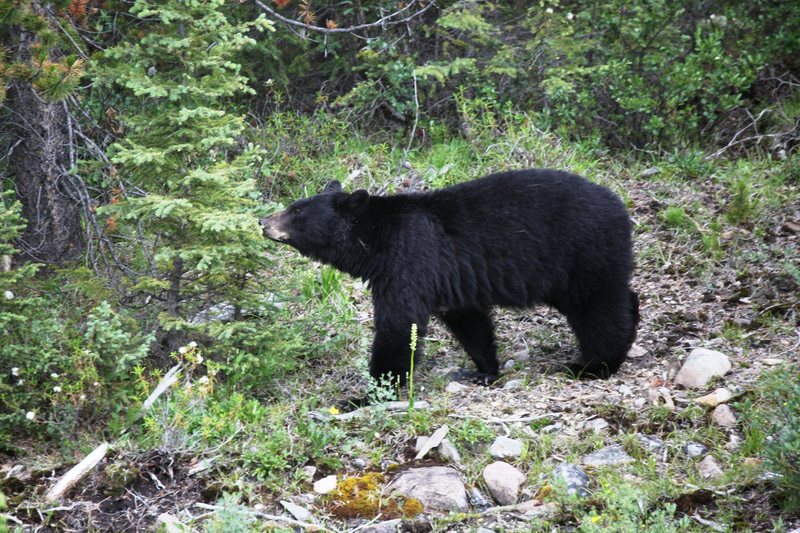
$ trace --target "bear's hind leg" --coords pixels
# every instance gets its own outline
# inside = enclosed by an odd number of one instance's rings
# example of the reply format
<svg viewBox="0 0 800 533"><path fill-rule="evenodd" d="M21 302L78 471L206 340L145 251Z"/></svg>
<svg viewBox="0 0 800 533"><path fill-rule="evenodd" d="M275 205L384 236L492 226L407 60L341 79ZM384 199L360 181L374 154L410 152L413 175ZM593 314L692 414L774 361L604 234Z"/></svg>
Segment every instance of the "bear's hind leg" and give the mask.
<svg viewBox="0 0 800 533"><path fill-rule="evenodd" d="M636 328L638 324L638 299L632 291L623 297L615 299L607 298L595 300L593 304L580 306L578 310L567 313L568 320L577 338L582 356L580 361L568 365L569 370L578 377L606 379L616 372L625 360L628 351L636 335Z"/></svg>
<svg viewBox="0 0 800 533"><path fill-rule="evenodd" d="M474 309L457 309L438 313L439 317L462 345L477 367L479 372L475 382L488 385L497 380L499 373L499 364L496 354L496 348L492 321L487 311Z"/></svg>

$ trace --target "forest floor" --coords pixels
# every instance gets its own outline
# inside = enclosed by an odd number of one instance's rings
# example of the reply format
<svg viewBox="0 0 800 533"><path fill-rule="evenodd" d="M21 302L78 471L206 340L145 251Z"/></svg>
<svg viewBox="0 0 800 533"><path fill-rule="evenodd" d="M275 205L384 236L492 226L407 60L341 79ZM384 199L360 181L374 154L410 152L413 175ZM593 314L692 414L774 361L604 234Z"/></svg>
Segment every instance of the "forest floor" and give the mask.
<svg viewBox="0 0 800 533"><path fill-rule="evenodd" d="M260 434L245 423L212 446L187 437L163 439L146 450L134 440L120 440L109 456L60 503L43 504L42 493L74 463L57 457L0 458L5 491L11 503L8 526L40 530L139 530L150 528L166 512L190 529L221 531L293 529L351 531L463 531L574 530L587 531L788 531L800 527L800 517L782 511L747 417L762 372L800 361L800 205L796 185L778 183L764 188L771 178L767 167L751 170L752 181L734 186L727 176L686 179L674 172L649 170L619 175L606 174L597 179L623 194L636 224L635 245L637 264L633 285L642 302L636 354L609 380L587 381L542 371L553 363L568 362L578 354L565 319L547 307L528 311L496 310L495 318L503 377L491 387L481 387L459 378L459 369L472 369L472 363L439 323L433 322L425 341L427 356L415 375L414 394L429 407L397 411L369 407L355 416L343 416L331 408L341 397L363 387L372 311L363 283L339 277L334 294L317 298L330 322L329 335L345 339L338 357L310 361L281 381L261 398L277 428ZM340 480L380 472L382 484L410 469L445 464L456 469L471 498L470 507L446 513L429 510L382 526L367 512L352 518L342 509L366 504L315 492L311 483L332 474ZM525 475L516 499L533 502L534 512L494 503L482 470L493 461L489 446L501 435L522 442L522 452L504 459ZM694 348L708 348L725 354L732 364L729 372L696 389L675 385L675 375ZM696 399L720 388L729 389L735 421L731 427L721 427ZM433 450L425 459L415 460L415 442L447 424L449 442L460 452L460 462ZM553 469L564 461L586 472L586 497L571 496L553 478ZM277 277L301 270L318 280L325 268L301 259L290 249L276 249ZM586 456L610 445L620 445L629 458L604 466L587 465ZM305 303L287 303L289 315L313 313ZM401 175L388 188L400 189L408 176ZM698 455L688 452L692 443L703 445ZM719 468L708 472L706 456ZM387 503L381 519L392 517ZM266 445L278 433L287 437Z"/></svg>

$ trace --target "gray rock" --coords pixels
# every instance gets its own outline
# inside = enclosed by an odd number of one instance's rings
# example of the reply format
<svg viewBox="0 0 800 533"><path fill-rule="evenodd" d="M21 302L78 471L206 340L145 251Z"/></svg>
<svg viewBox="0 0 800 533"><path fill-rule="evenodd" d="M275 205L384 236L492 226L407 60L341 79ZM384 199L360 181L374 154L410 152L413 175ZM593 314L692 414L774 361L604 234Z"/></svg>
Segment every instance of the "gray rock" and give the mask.
<svg viewBox="0 0 800 533"><path fill-rule="evenodd" d="M605 430L609 427L609 423L605 419L601 418L595 418L588 421L584 424L584 429L587 431L592 431L596 433L599 433Z"/></svg>
<svg viewBox="0 0 800 533"><path fill-rule="evenodd" d="M554 433L559 431L563 428L563 424L559 422L556 422L556 423L548 425L542 428L541 431L544 433Z"/></svg>
<svg viewBox="0 0 800 533"><path fill-rule="evenodd" d="M336 475L331 475L316 481L313 485L313 490L318 494L327 494L331 492L337 488L338 482Z"/></svg>
<svg viewBox="0 0 800 533"><path fill-rule="evenodd" d="M458 393L468 388L467 386L462 384L455 381L451 381L445 388L445 391L452 394Z"/></svg>
<svg viewBox="0 0 800 533"><path fill-rule="evenodd" d="M736 415L731 407L725 404L717 406L712 413L711 417L713 422L719 426L725 428L732 428L736 427L737 423Z"/></svg>
<svg viewBox="0 0 800 533"><path fill-rule="evenodd" d="M502 505L513 505L518 499L521 487L527 477L524 474L512 465L501 461L496 461L486 466L483 471L483 477L489 491L496 501Z"/></svg>
<svg viewBox="0 0 800 533"><path fill-rule="evenodd" d="M552 481L561 482L566 485L568 494L576 494L580 496L586 496L589 494L588 487L590 481L588 476L579 466L565 462L561 462L554 470L551 477Z"/></svg>
<svg viewBox="0 0 800 533"><path fill-rule="evenodd" d="M280 502L283 507L297 520L304 522L308 522L312 521L312 513L305 508L301 506L288 501L281 500Z"/></svg>
<svg viewBox="0 0 800 533"><path fill-rule="evenodd" d="M508 359L503 365L503 369L507 370L511 370L512 369L516 366L516 362L512 359Z"/></svg>
<svg viewBox="0 0 800 533"><path fill-rule="evenodd" d="M514 360L521 362L529 360L531 356L528 350L529 349L523 349L515 352L513 356Z"/></svg>
<svg viewBox="0 0 800 533"><path fill-rule="evenodd" d="M688 457L693 458L697 458L706 455L708 451L708 447L700 443L694 442L689 442L684 445L684 451Z"/></svg>
<svg viewBox="0 0 800 533"><path fill-rule="evenodd" d="M711 479L719 477L723 475L723 471L713 456L707 455L704 459L697 464L697 468L702 477L707 479Z"/></svg>
<svg viewBox="0 0 800 533"><path fill-rule="evenodd" d="M512 379L514 380L509 380L503 387L504 390L509 390L521 388L523 384L523 380L521 379Z"/></svg>
<svg viewBox="0 0 800 533"><path fill-rule="evenodd" d="M700 348L695 348L690 354L675 377L674 383L686 387L704 387L712 378L724 376L731 368L731 363L727 356L717 351Z"/></svg>
<svg viewBox="0 0 800 533"><path fill-rule="evenodd" d="M523 444L521 440L513 439L503 436L498 436L489 449L491 456L498 459L517 458L521 456L523 449Z"/></svg>
<svg viewBox="0 0 800 533"><path fill-rule="evenodd" d="M382 521L371 524L359 530L363 533L396 533L401 530L402 520L400 519L394 519L392 520Z"/></svg>
<svg viewBox="0 0 800 533"><path fill-rule="evenodd" d="M582 457L582 464L595 467L602 466L606 466L630 463L635 460L627 454L621 446L613 445L601 449L597 451Z"/></svg>
<svg viewBox="0 0 800 533"><path fill-rule="evenodd" d="M383 490L384 495L389 496L397 494L418 499L426 511L454 511L463 512L469 509L465 487L458 472L450 467L435 466L411 469L402 472L389 483Z"/></svg>
<svg viewBox="0 0 800 533"><path fill-rule="evenodd" d="M458 466L462 465L462 460L460 454L457 449L448 439L444 439L438 447L438 451L441 458L450 462Z"/></svg>
<svg viewBox="0 0 800 533"><path fill-rule="evenodd" d="M707 407L715 407L728 401L733 398L733 393L726 388L719 388L707 395L696 398L694 402Z"/></svg>
<svg viewBox="0 0 800 533"><path fill-rule="evenodd" d="M227 322L231 320L235 313L235 307L231 304L226 302L222 302L199 312L190 320L190 323L195 324L203 324L214 321Z"/></svg>
<svg viewBox="0 0 800 533"><path fill-rule="evenodd" d="M659 438L639 433L638 432L637 437L642 446L649 452L653 453L663 448L664 444Z"/></svg>
<svg viewBox="0 0 800 533"><path fill-rule="evenodd" d="M657 174L661 172L661 169L658 167L649 167L641 172L640 175L642 177L649 177Z"/></svg>
<svg viewBox="0 0 800 533"><path fill-rule="evenodd" d="M162 533L188 533L193 529L183 523L175 516L167 513L163 513L157 517L155 525L155 531Z"/></svg>
<svg viewBox="0 0 800 533"><path fill-rule="evenodd" d="M640 358L644 356L648 353L647 350L636 344L633 344L629 350L627 354L627 358Z"/></svg>
<svg viewBox="0 0 800 533"><path fill-rule="evenodd" d="M470 490L469 497L469 501L473 508L478 509L484 509L492 506L492 503L478 488L474 487Z"/></svg>

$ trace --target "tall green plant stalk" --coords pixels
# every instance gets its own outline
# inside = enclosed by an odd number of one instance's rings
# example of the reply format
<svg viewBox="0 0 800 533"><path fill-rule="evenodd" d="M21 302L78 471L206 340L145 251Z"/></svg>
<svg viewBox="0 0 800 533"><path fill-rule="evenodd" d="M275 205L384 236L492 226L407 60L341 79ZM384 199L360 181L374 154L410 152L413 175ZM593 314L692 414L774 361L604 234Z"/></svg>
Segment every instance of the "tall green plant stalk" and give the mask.
<svg viewBox="0 0 800 533"><path fill-rule="evenodd" d="M413 381L414 373L414 363L418 337L418 327L416 323L413 323L411 327L410 350L410 367L408 379L409 408L408 406L409 413L413 411L414 407L414 385Z"/></svg>

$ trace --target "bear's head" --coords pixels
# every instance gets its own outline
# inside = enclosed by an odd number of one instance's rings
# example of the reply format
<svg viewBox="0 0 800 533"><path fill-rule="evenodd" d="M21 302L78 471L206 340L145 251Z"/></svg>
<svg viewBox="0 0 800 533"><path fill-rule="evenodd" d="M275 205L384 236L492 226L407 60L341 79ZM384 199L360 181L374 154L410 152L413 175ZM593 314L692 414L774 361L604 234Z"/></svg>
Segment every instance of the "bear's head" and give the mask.
<svg viewBox="0 0 800 533"><path fill-rule="evenodd" d="M294 202L287 208L261 220L265 236L275 241L290 245L304 255L336 266L353 251L352 246L357 240L353 231L353 226L366 208L369 201L369 194L364 190L358 190L350 194L343 192L341 184L336 180L327 184L322 192L311 197Z"/></svg>

